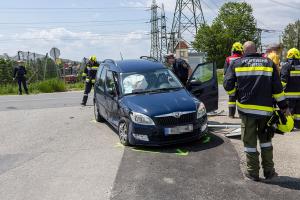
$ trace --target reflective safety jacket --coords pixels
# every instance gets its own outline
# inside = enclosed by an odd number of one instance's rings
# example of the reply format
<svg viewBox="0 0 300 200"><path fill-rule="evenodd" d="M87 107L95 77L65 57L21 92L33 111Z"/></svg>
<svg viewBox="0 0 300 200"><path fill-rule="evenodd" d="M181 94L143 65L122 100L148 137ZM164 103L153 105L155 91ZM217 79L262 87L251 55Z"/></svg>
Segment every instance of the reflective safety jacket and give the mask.
<svg viewBox="0 0 300 200"><path fill-rule="evenodd" d="M89 61L84 69L84 71L82 75L84 77L86 77L86 82L90 82L95 83L95 82L97 71L99 67L99 63L97 62L93 62Z"/></svg>
<svg viewBox="0 0 300 200"><path fill-rule="evenodd" d="M234 54L226 58L224 65L224 76L230 64L234 63L232 62L241 57L241 55L236 53L234 53Z"/></svg>
<svg viewBox="0 0 300 200"><path fill-rule="evenodd" d="M300 100L300 60L296 59L290 59L285 63L283 65L281 71L281 81L284 88L286 98L291 99Z"/></svg>
<svg viewBox="0 0 300 200"><path fill-rule="evenodd" d="M237 105L238 111L242 114L253 117L257 118L269 116L273 115L273 99L275 99L277 104L279 108L283 109L287 108L287 104L285 98L279 75L275 65L270 59L262 57L262 55L257 53L246 55L240 59L236 60L233 64L229 66L224 78L224 87L228 94L237 94Z"/></svg>

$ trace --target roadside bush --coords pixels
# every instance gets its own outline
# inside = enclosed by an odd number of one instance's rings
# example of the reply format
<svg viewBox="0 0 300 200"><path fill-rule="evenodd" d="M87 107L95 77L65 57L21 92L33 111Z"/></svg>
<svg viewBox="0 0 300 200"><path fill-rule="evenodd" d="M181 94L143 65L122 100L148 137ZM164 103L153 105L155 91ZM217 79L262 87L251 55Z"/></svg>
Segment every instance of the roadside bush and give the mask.
<svg viewBox="0 0 300 200"><path fill-rule="evenodd" d="M45 93L62 92L66 91L66 87L65 83L61 80L57 79L51 79L49 80L33 83L32 82L29 86L29 92L34 93L40 93L38 92Z"/></svg>
<svg viewBox="0 0 300 200"><path fill-rule="evenodd" d="M29 91L31 93L45 93L62 92L67 91L67 88L65 84L62 80L56 79L49 79L49 80L33 83L32 83L28 85ZM14 94L18 94L18 88L17 84L6 84L4 85L0 85L0 95Z"/></svg>
<svg viewBox="0 0 300 200"><path fill-rule="evenodd" d="M13 94L17 94L18 92L18 86L17 88L16 84L8 84L6 85L0 85L0 95Z"/></svg>

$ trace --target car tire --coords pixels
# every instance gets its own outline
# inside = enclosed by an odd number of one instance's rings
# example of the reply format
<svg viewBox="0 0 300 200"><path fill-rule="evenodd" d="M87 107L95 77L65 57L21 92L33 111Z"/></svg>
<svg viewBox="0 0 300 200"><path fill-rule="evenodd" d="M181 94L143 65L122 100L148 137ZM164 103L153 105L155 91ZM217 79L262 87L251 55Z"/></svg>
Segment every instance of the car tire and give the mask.
<svg viewBox="0 0 300 200"><path fill-rule="evenodd" d="M121 120L123 121L120 121L118 128L118 132L120 143L124 145L124 146L128 146L130 145L129 138L129 123L125 120Z"/></svg>
<svg viewBox="0 0 300 200"><path fill-rule="evenodd" d="M99 108L98 110L95 99L94 102L94 112L95 120L98 122L104 122L105 120L101 115L99 112Z"/></svg>

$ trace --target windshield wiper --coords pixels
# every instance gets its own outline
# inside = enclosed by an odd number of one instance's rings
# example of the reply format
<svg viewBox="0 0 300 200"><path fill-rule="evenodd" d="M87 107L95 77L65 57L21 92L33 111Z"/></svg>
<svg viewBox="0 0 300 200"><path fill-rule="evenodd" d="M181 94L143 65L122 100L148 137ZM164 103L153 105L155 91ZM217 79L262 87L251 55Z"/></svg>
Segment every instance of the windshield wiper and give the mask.
<svg viewBox="0 0 300 200"><path fill-rule="evenodd" d="M162 92L172 90L179 90L185 88L183 87L172 87L170 88L161 88L152 90L138 91L126 94L124 94L124 96L133 95L141 94L154 93Z"/></svg>
<svg viewBox="0 0 300 200"><path fill-rule="evenodd" d="M179 90L184 88L182 87L173 87L169 88L161 88L153 90L148 91L150 92L162 92L172 90Z"/></svg>

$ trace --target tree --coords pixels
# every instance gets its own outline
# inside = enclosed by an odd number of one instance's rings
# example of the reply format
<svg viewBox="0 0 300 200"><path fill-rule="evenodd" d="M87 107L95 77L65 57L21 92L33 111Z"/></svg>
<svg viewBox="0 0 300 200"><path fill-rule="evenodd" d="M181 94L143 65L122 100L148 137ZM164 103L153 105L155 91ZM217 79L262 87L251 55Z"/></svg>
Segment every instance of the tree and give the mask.
<svg viewBox="0 0 300 200"><path fill-rule="evenodd" d="M13 62L10 60L0 59L0 85L4 85L10 83L12 83L13 77Z"/></svg>
<svg viewBox="0 0 300 200"><path fill-rule="evenodd" d="M288 24L284 31L283 36L283 44L285 48L289 49L295 47L299 49L300 49L300 20L298 20L294 23L292 23Z"/></svg>
<svg viewBox="0 0 300 200"><path fill-rule="evenodd" d="M230 55L231 47L233 43L238 41L242 43L249 40L253 41L258 43L257 30L255 19L253 15L253 10L251 6L245 2L240 3L236 2L227 2L220 8L218 16L213 21L212 25L202 25L199 29L194 41L193 46L196 50L207 53L207 61L216 61L219 68L223 66L225 59L225 57Z"/></svg>

